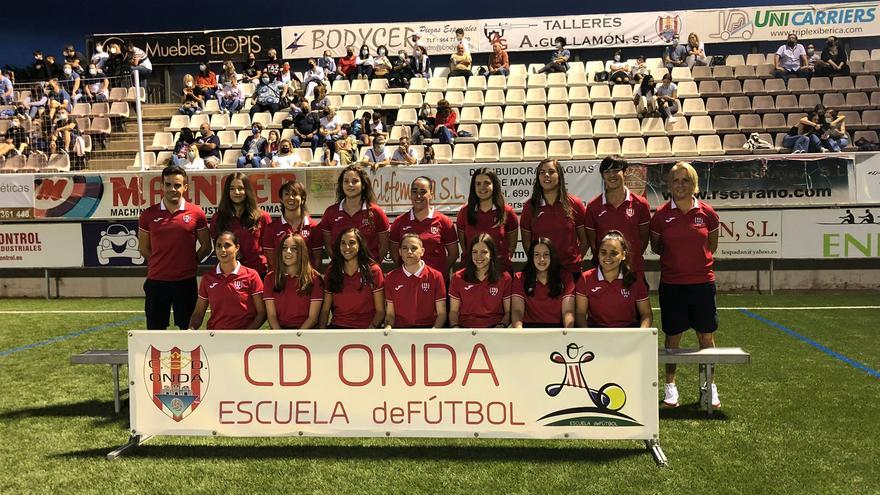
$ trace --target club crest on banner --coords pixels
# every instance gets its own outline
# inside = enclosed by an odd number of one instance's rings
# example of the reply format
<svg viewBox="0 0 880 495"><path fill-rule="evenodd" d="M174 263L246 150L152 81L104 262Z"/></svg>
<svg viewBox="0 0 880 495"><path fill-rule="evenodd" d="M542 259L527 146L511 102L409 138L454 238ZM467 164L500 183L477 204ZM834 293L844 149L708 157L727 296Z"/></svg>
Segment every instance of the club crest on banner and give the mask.
<svg viewBox="0 0 880 495"><path fill-rule="evenodd" d="M144 380L148 393L156 407L176 422L181 421L198 408L207 392L209 379L209 370L207 357L202 346L186 352L177 347L162 351L150 345L145 361Z"/></svg>
<svg viewBox="0 0 880 495"><path fill-rule="evenodd" d="M656 27L658 36L667 43L671 41L674 36L679 34L681 27L681 20L680 16L659 16L657 20Z"/></svg>

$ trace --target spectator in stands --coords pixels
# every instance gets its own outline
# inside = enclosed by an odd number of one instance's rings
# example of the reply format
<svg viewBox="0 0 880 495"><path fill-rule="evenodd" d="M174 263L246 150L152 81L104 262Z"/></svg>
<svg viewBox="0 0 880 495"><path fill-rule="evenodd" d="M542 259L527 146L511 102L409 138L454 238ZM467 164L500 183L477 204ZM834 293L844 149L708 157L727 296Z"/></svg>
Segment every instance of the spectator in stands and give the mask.
<svg viewBox="0 0 880 495"><path fill-rule="evenodd" d="M81 98L80 86L81 88L81 76L73 70L70 64L66 63L63 66L63 76L57 80L62 87L72 98L74 104Z"/></svg>
<svg viewBox="0 0 880 495"><path fill-rule="evenodd" d="M339 153L335 152L331 147L332 141L325 141L323 147L323 153L321 163L324 166L337 166L341 165L341 159Z"/></svg>
<svg viewBox="0 0 880 495"><path fill-rule="evenodd" d="M408 88L410 79L414 76L413 67L413 61L407 54L404 49L399 50L397 59L395 59L392 69L388 76L389 78L389 87L394 88Z"/></svg>
<svg viewBox="0 0 880 495"><path fill-rule="evenodd" d="M399 140L398 146L392 155L390 163L392 165L414 165L418 163L418 159L416 158L415 151L409 144L409 138L406 136L401 136Z"/></svg>
<svg viewBox="0 0 880 495"><path fill-rule="evenodd" d="M38 81L45 81L50 79L53 77L51 68L44 59L41 51L33 51L34 61L32 65L28 68L28 72L31 78Z"/></svg>
<svg viewBox="0 0 880 495"><path fill-rule="evenodd" d="M90 62L96 66L99 71L103 73L104 67L106 63L109 58L109 54L105 50L101 43L97 43L95 47L95 52L92 56Z"/></svg>
<svg viewBox="0 0 880 495"><path fill-rule="evenodd" d="M72 104L70 95L59 84L57 79L50 79L46 87L46 95L48 99L48 107L49 109L48 118L53 121L56 112L60 109L67 110L69 113L72 109Z"/></svg>
<svg viewBox="0 0 880 495"><path fill-rule="evenodd" d="M361 48L358 56L356 60L356 74L358 79L368 79L372 78L374 61L372 56L370 54L369 47L364 44Z"/></svg>
<svg viewBox="0 0 880 495"><path fill-rule="evenodd" d="M45 58L46 62L46 66L48 70L48 79L54 79L61 78L63 75L62 66L56 62L56 56L49 54Z"/></svg>
<svg viewBox="0 0 880 495"><path fill-rule="evenodd" d="M282 98L287 96L287 87L283 85L280 81L274 80L269 73L261 73L260 82L255 89L253 98L254 102L249 113L252 120L255 113L268 111L273 114L280 109L280 103Z"/></svg>
<svg viewBox="0 0 880 495"><path fill-rule="evenodd" d="M208 169L213 169L218 168L221 162L221 144L218 136L213 131L208 123L205 122L200 125L200 136L194 142L199 152L199 155L203 158L205 165Z"/></svg>
<svg viewBox="0 0 880 495"><path fill-rule="evenodd" d="M373 77L386 78L393 66L387 55L387 47L384 45L380 45L377 49L377 56L373 60Z"/></svg>
<svg viewBox="0 0 880 495"><path fill-rule="evenodd" d="M130 59L131 71L139 73L141 83L140 85L145 88L148 86L147 81L152 72L152 64L147 55L143 50L137 47L130 41L126 43L126 51L128 52Z"/></svg>
<svg viewBox="0 0 880 495"><path fill-rule="evenodd" d="M280 74L282 65L277 58L277 52L274 48L270 48L267 52L267 60L263 65L259 72L262 81L262 76L267 75L271 81L279 80L279 74Z"/></svg>
<svg viewBox="0 0 880 495"><path fill-rule="evenodd" d="M821 64L821 55L815 51L815 48L813 44L807 44L806 49L807 63L805 67L808 75L812 75L815 72L817 65Z"/></svg>
<svg viewBox="0 0 880 495"><path fill-rule="evenodd" d="M488 64L484 71L486 76L497 75L508 76L510 66L508 54L499 41L492 44L492 53L489 55Z"/></svg>
<svg viewBox="0 0 880 495"><path fill-rule="evenodd" d="M285 61L281 63L281 66L277 78L278 81L285 85L290 85L290 83L298 80L295 76L291 70L291 66L289 62ZM293 85L292 89L297 89L296 85Z"/></svg>
<svg viewBox="0 0 880 495"><path fill-rule="evenodd" d="M347 123L341 124L339 137L334 143L340 161L339 164L345 166L354 163L356 160L358 151L357 146L357 141L354 135L351 134L351 125Z"/></svg>
<svg viewBox="0 0 880 495"><path fill-rule="evenodd" d="M323 86L327 81L327 77L325 73L324 68L319 65L316 59L310 58L308 61L309 69L303 74L304 94L305 98L312 99L314 95L314 91L317 86Z"/></svg>
<svg viewBox="0 0 880 495"><path fill-rule="evenodd" d="M303 143L310 142L313 153L317 148L320 141L319 132L321 128L321 121L318 112L311 110L307 101L302 100L300 108L301 112L294 118L293 125L294 135L291 140L295 147L300 147Z"/></svg>
<svg viewBox="0 0 880 495"><path fill-rule="evenodd" d="M71 146L74 140L79 134L76 121L70 118L66 108L62 108L58 111L57 118L53 123L49 147L51 153L62 152L67 153L73 150ZM62 146L59 150L58 143L60 139Z"/></svg>
<svg viewBox="0 0 880 495"><path fill-rule="evenodd" d="M104 66L104 73L109 77L118 77L127 76L130 72L130 68L125 56L119 44L115 43L111 43L107 46L108 54L108 59Z"/></svg>
<svg viewBox="0 0 880 495"><path fill-rule="evenodd" d="M423 152L423 156L419 163L422 164L436 164L435 153L432 145L429 143L424 145Z"/></svg>
<svg viewBox="0 0 880 495"><path fill-rule="evenodd" d="M29 151L34 152L48 153L49 149L48 138L47 134L43 132L44 127L41 121L42 119L32 120L31 126Z"/></svg>
<svg viewBox="0 0 880 495"><path fill-rule="evenodd" d="M195 136L190 128L184 126L180 132L173 151L171 162L174 165L186 168L195 162L199 157L198 149L195 144Z"/></svg>
<svg viewBox="0 0 880 495"><path fill-rule="evenodd" d="M457 45L462 45L466 53L470 54L471 52L470 40L465 37L465 33L463 28L457 28L455 31Z"/></svg>
<svg viewBox="0 0 880 495"><path fill-rule="evenodd" d="M13 84L9 77L5 74L3 70L0 70L0 103L10 105L14 103L14 89Z"/></svg>
<svg viewBox="0 0 880 495"><path fill-rule="evenodd" d="M259 82L260 71L256 63L256 58L255 54L251 52L248 55L247 61L242 75L242 82L256 83Z"/></svg>
<svg viewBox="0 0 880 495"><path fill-rule="evenodd" d="M840 152L849 145L849 140L845 124L846 116L839 113L837 109L828 109L827 113L830 118L829 127L827 134L827 138L824 145L831 151L836 152Z"/></svg>
<svg viewBox="0 0 880 495"><path fill-rule="evenodd" d="M449 75L450 77L461 76L468 80L471 74L472 59L470 54L465 48L464 44L459 44L456 48L456 52L450 56L450 70Z"/></svg>
<svg viewBox="0 0 880 495"><path fill-rule="evenodd" d="M104 102L108 101L109 95L109 79L100 72L96 64L90 63L88 68L87 75L82 77L82 99L88 103Z"/></svg>
<svg viewBox="0 0 880 495"><path fill-rule="evenodd" d="M66 45L62 52L66 64L70 64L72 70L80 75L84 74L88 65L88 61L84 55L80 52L76 51L74 45Z"/></svg>
<svg viewBox="0 0 880 495"><path fill-rule="evenodd" d="M184 86L182 90L182 95L181 106L179 109L179 113L192 117L194 115L200 113L204 106L204 97L196 92L194 78L189 74L184 75Z"/></svg>
<svg viewBox="0 0 880 495"><path fill-rule="evenodd" d="M450 107L449 102L445 99L438 100L435 120L434 137L439 139L442 144L454 144L454 138L457 134L457 114L455 110Z"/></svg>
<svg viewBox="0 0 880 495"><path fill-rule="evenodd" d="M317 60L317 64L323 71L327 80L328 84L332 83L337 77L336 70L336 62L333 60L331 50L325 50L322 57Z"/></svg>
<svg viewBox="0 0 880 495"><path fill-rule="evenodd" d="M695 32L691 32L688 37L687 50L688 52L686 60L687 66L692 69L695 66L709 66L709 60L705 52L704 43L700 41L699 37Z"/></svg>
<svg viewBox="0 0 880 495"><path fill-rule="evenodd" d="M219 91L221 86L232 80L238 81L240 77L239 76L232 61L227 59L223 63L221 71L217 77L218 85L217 87Z"/></svg>
<svg viewBox="0 0 880 495"><path fill-rule="evenodd" d="M792 33L788 35L787 42L779 47L775 54L774 60L775 72L775 76L783 79L787 81L790 77L809 77L808 60L804 46L798 42L798 38L796 34Z"/></svg>
<svg viewBox="0 0 880 495"><path fill-rule="evenodd" d="M4 137L4 142L0 143L0 157L3 157L13 152L20 154L24 154L27 150L29 142L29 138L28 133L21 124L21 118L15 115L10 122L10 126L6 131Z"/></svg>
<svg viewBox="0 0 880 495"><path fill-rule="evenodd" d="M277 130L270 130L268 133L266 150L266 154L261 163L261 167L267 167L271 166L272 159L280 152L280 136Z"/></svg>
<svg viewBox="0 0 880 495"><path fill-rule="evenodd" d="M560 36L554 39L556 50L552 55L551 61L536 72L539 73L549 73L566 72L569 68L569 61L571 54L569 50L565 48L566 42L565 38Z"/></svg>
<svg viewBox="0 0 880 495"><path fill-rule="evenodd" d="M238 112L243 107L244 99L244 95L237 79L233 78L223 83L222 87L218 95L218 101L221 113L226 113L230 115Z"/></svg>
<svg viewBox="0 0 880 495"><path fill-rule="evenodd" d="M195 90L196 94L203 96L206 101L214 98L218 84L216 73L212 69L206 60L199 65L199 71L195 77Z"/></svg>
<svg viewBox="0 0 880 495"><path fill-rule="evenodd" d="M631 68L627 62L622 58L622 54L620 50L618 50L614 53L613 60L609 61L607 67L610 74L610 80L612 84L630 84L630 74Z"/></svg>
<svg viewBox="0 0 880 495"><path fill-rule="evenodd" d="M413 48L412 57L415 60L418 56L420 46L423 50L426 46L420 35L417 33L413 33L411 36L411 43Z"/></svg>
<svg viewBox="0 0 880 495"><path fill-rule="evenodd" d="M644 55L639 55L636 60L636 63L632 66L631 71L631 80L636 84L640 83L643 78L650 73L650 71L646 63L646 59Z"/></svg>
<svg viewBox="0 0 880 495"><path fill-rule="evenodd" d="M657 103L657 107L661 117L665 119L668 123L674 123L676 119L674 115L678 113L680 109L677 92L677 85L672 82L671 74L668 73L663 76L661 84L656 86L654 91Z"/></svg>
<svg viewBox="0 0 880 495"><path fill-rule="evenodd" d="M377 109L372 116L372 120L370 123L370 133L371 139L381 135L387 137L388 135L385 129L385 125L383 121L382 115Z"/></svg>
<svg viewBox="0 0 880 495"><path fill-rule="evenodd" d="M826 45L821 54L820 60L816 64L816 69L815 74L819 76L826 76L830 77L837 76L850 76L850 68L847 62L847 56L845 50L841 49L838 41L835 36L830 36L827 40Z"/></svg>
<svg viewBox="0 0 880 495"><path fill-rule="evenodd" d="M676 67L683 67L687 66L687 59L689 51L687 46L679 44L679 35L675 34L671 40L671 44L664 49L663 58L663 62L669 72Z"/></svg>
<svg viewBox="0 0 880 495"><path fill-rule="evenodd" d="M318 141L320 146L324 146L326 142L330 146L331 150L335 151L335 146L334 141L340 137L342 122L337 114L335 107L331 105L321 111L322 115L320 119L320 127L318 135Z"/></svg>
<svg viewBox="0 0 880 495"><path fill-rule="evenodd" d="M800 119L797 125L791 127L786 136L784 136L782 143L783 148L792 149L794 154L818 151L821 147L821 141L820 136L815 133L821 129L821 123L811 120L808 116Z"/></svg>
<svg viewBox="0 0 880 495"><path fill-rule="evenodd" d="M29 96L24 99L22 106L27 112L28 117L33 120L37 117L40 112L45 110L48 100L43 90L43 86L37 83Z"/></svg>
<svg viewBox="0 0 880 495"><path fill-rule="evenodd" d="M354 52L354 48L351 46L346 46L346 55L339 58L338 62L336 65L336 72L338 77L345 78L350 82L358 75L357 64L357 57Z"/></svg>
<svg viewBox="0 0 880 495"><path fill-rule="evenodd" d="M249 165L254 168L260 168L261 160L266 156L267 140L262 134L263 126L259 123L254 123L252 127L252 135L247 137L241 149L241 155L237 162L237 168L244 168Z"/></svg>
<svg viewBox="0 0 880 495"><path fill-rule="evenodd" d="M298 152L298 148L294 147L291 141L287 139L283 139L280 143L279 152L273 156L270 162L270 166L273 168L292 168L298 166L307 166L308 164Z"/></svg>
<svg viewBox="0 0 880 495"><path fill-rule="evenodd" d="M537 238L532 242L528 251L526 263L521 273L516 274L513 284L511 306L511 328L573 328L575 321L574 313L575 299L575 285L567 271L563 269L553 242L546 238Z"/></svg>
<svg viewBox="0 0 880 495"><path fill-rule="evenodd" d="M315 92L313 100L311 102L310 106L313 111L317 111L321 112L330 106L330 100L327 94L328 89L326 85L319 85L315 88Z"/></svg>
<svg viewBox="0 0 880 495"><path fill-rule="evenodd" d="M362 158L362 162L363 166L368 167L373 170L383 167L391 163L391 156L386 149L385 143L386 139L381 135L372 140L372 147L366 150Z"/></svg>
<svg viewBox="0 0 880 495"><path fill-rule="evenodd" d="M715 295L714 253L718 248L719 228L719 216L710 205L694 196L699 192L697 171L688 163L679 161L670 170L667 181L668 188L672 198L658 208L650 223L650 242L652 251L660 255L661 272L659 291L662 322L662 329L666 336L664 344L665 349L677 349L680 345L682 334L691 327L696 331L700 349L715 347L714 333L718 327L718 322ZM666 365L665 395L663 401L667 407L677 407L679 403L679 394L675 383L676 365ZM721 405L714 382L711 386L711 406L717 408Z"/></svg>
<svg viewBox="0 0 880 495"><path fill-rule="evenodd" d="M422 46L415 46L415 54L413 58L413 69L414 77L425 78L429 78L431 75L431 64L430 59L428 56L426 48Z"/></svg>
<svg viewBox="0 0 880 495"><path fill-rule="evenodd" d="M411 133L414 145L422 145L425 139L430 139L433 137L435 128L435 115L430 103L424 102L419 110L418 119Z"/></svg>
<svg viewBox="0 0 880 495"><path fill-rule="evenodd" d="M654 79L652 75L646 74L635 88L633 92L633 100L638 112L641 117L649 117L659 115L656 95Z"/></svg>

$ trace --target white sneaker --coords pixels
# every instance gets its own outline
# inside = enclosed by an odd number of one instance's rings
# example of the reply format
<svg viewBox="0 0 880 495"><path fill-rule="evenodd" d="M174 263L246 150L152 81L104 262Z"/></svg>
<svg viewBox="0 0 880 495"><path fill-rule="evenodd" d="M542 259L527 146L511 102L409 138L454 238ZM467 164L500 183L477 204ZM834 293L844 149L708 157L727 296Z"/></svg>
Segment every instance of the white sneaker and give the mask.
<svg viewBox="0 0 880 495"><path fill-rule="evenodd" d="M713 408L720 408L721 404L716 385L713 382L711 385L711 403Z"/></svg>
<svg viewBox="0 0 880 495"><path fill-rule="evenodd" d="M676 384L674 383L665 383L665 395L663 401L663 405L670 408L674 408L679 406L679 396Z"/></svg>

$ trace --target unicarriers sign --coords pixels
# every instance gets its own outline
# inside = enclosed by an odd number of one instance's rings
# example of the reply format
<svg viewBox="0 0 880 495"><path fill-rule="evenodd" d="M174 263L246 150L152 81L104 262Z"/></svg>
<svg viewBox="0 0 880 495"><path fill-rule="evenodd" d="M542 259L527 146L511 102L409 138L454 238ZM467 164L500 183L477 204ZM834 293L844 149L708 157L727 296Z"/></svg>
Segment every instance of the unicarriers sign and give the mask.
<svg viewBox="0 0 880 495"><path fill-rule="evenodd" d="M835 6L825 9L814 8L802 9L759 9L754 12L754 25L759 28L768 27L793 27L816 26L848 24L868 24L874 22L876 18L876 6Z"/></svg>

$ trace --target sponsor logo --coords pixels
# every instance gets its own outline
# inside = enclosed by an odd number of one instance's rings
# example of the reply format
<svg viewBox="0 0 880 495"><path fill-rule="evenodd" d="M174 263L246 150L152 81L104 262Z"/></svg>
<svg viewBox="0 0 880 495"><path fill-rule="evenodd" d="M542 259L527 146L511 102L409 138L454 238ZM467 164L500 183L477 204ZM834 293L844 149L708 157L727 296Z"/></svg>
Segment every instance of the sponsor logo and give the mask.
<svg viewBox="0 0 880 495"><path fill-rule="evenodd" d="M343 220L344 217L343 216L339 216L334 219L334 222L338 222L342 220Z"/></svg>
<svg viewBox="0 0 880 495"><path fill-rule="evenodd" d="M681 27L681 20L680 16L659 16L656 23L656 29L659 38L668 43L670 42L674 36L679 34Z"/></svg>
<svg viewBox="0 0 880 495"><path fill-rule="evenodd" d="M607 211L608 210L605 210L601 211L598 215L598 217L600 217L604 215Z"/></svg>
<svg viewBox="0 0 880 495"><path fill-rule="evenodd" d="M204 398L208 388L209 378L209 370L207 357L202 346L183 352L178 346L167 350L160 350L151 345L146 356L144 374L144 384L155 406L167 416L177 422L181 421L197 409Z"/></svg>
<svg viewBox="0 0 880 495"><path fill-rule="evenodd" d="M96 248L97 260L101 265L105 265L109 264L111 259L118 258L130 259L133 264L143 264L145 260L139 251L138 244L137 230L133 228L129 230L126 226L119 224L111 224L107 229L100 232L100 236Z"/></svg>
<svg viewBox="0 0 880 495"><path fill-rule="evenodd" d="M676 218L672 217L670 217L665 219L665 223L669 223L673 221Z"/></svg>
<svg viewBox="0 0 880 495"><path fill-rule="evenodd" d="M602 287L593 287L591 290L592 293L595 293L602 289L600 288Z"/></svg>
<svg viewBox="0 0 880 495"><path fill-rule="evenodd" d="M439 235L440 231L440 228L437 226L432 226L430 229L431 233L434 235Z"/></svg>
<svg viewBox="0 0 880 495"><path fill-rule="evenodd" d="M154 223L158 223L164 220L164 219L160 217L161 218L154 218L153 221Z"/></svg>
<svg viewBox="0 0 880 495"><path fill-rule="evenodd" d="M465 292L466 291L469 291L474 285L472 284L470 285L468 285L464 287Z"/></svg>
<svg viewBox="0 0 880 495"><path fill-rule="evenodd" d="M749 17L749 14L743 10L737 9L723 9L717 11L718 17L717 31L709 36L712 38L719 38L723 40L734 39L740 39L747 40L751 38L754 32L754 27Z"/></svg>
<svg viewBox="0 0 880 495"><path fill-rule="evenodd" d="M398 291L405 286L401 284L402 285L397 285L394 290L397 291Z"/></svg>
<svg viewBox="0 0 880 495"><path fill-rule="evenodd" d="M213 289L214 287L218 285L218 284L216 281L215 283L211 283L209 286L209 289Z"/></svg>

